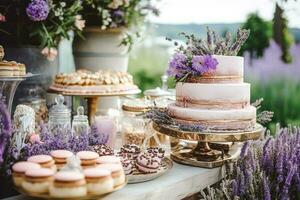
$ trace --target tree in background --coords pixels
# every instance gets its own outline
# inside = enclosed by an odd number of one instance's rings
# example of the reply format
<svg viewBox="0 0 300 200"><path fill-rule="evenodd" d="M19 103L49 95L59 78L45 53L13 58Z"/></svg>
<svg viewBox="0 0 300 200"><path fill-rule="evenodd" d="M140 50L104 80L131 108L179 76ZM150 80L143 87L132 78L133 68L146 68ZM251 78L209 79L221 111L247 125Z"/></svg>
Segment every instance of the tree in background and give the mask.
<svg viewBox="0 0 300 200"><path fill-rule="evenodd" d="M250 36L242 47L239 55L243 55L244 51L248 51L250 54L251 61L252 59L262 57L264 53L264 50L269 46L269 42L272 36L272 25L271 23L266 21L260 17L257 13L253 13L248 16L247 21L243 24L243 28L246 29L250 29Z"/></svg>
<svg viewBox="0 0 300 200"><path fill-rule="evenodd" d="M284 10L281 8L277 2L276 5L273 21L273 38L277 44L281 47L282 53L281 59L286 63L291 63L292 61L292 57L290 54L289 49L290 47L293 43L293 38L289 31L288 26L288 21L284 15ZM285 0L283 1L286 2Z"/></svg>

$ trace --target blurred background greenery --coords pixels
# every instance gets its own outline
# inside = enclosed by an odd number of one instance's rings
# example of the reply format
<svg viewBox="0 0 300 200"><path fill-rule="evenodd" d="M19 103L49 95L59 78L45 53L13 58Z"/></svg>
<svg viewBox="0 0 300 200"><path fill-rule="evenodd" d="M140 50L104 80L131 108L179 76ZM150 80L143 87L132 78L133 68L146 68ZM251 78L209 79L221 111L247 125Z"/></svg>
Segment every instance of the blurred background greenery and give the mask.
<svg viewBox="0 0 300 200"><path fill-rule="evenodd" d="M256 99L263 98L264 100L262 110L269 110L275 113L273 121L269 126L272 130L277 122L284 126L288 124L296 125L300 125L300 32L300 28L288 28L288 21L285 17L283 9L276 4L273 20L267 21L262 18L256 13L249 14L248 19L244 23L222 24L156 24L152 26L146 38L140 45L136 47L131 54L129 65L129 71L134 77L136 83L144 90L157 87L161 85L160 78L165 72L168 65L168 61L173 51L173 47L171 43L165 40L165 36L178 40L182 39L177 34L183 32L192 33L198 36L205 36L207 26L219 33L223 34L227 31L234 33L238 27L243 27L251 30L251 35L240 54L245 56L245 81L251 83L251 100L253 103ZM174 83L170 80L169 86L174 88Z"/></svg>

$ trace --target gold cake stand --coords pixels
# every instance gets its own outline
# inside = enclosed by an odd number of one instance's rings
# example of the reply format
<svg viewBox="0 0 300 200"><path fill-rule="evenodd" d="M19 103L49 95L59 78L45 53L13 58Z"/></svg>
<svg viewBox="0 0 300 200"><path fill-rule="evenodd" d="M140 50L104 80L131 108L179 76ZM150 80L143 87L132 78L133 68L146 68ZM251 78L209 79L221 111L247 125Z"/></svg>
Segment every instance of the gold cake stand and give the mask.
<svg viewBox="0 0 300 200"><path fill-rule="evenodd" d="M237 159L240 152L241 142L249 140L256 140L262 138L264 135L264 129L262 125L256 124L254 128L250 130L240 131L207 131L197 132L183 131L168 125L160 124L153 122L153 128L158 132L167 135L171 137L171 158L176 162L183 164L207 168L213 168L221 166L226 162L232 160Z"/></svg>

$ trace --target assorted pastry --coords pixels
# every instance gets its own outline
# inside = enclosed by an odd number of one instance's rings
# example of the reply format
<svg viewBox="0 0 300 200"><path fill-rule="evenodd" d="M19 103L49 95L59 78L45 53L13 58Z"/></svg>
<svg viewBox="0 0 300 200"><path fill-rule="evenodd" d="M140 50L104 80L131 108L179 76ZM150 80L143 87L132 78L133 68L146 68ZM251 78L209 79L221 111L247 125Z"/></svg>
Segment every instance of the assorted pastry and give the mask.
<svg viewBox="0 0 300 200"><path fill-rule="evenodd" d="M131 144L133 145L125 145L121 148L119 153L117 154L121 157L121 161L125 174L127 175L134 174L135 171L139 174L143 174L154 173L158 172L160 168L162 165L162 161L164 157L164 150L160 148L154 147L156 148L150 147L145 150L146 151L141 151L141 150L138 145Z"/></svg>
<svg viewBox="0 0 300 200"><path fill-rule="evenodd" d="M10 61L2 60L4 61L0 61L0 77L14 77L25 76L26 74L26 68L24 64L15 62L16 61Z"/></svg>
<svg viewBox="0 0 300 200"><path fill-rule="evenodd" d="M105 71L92 72L87 70L79 70L69 74L62 73L55 76L54 84L50 88L50 90L61 91L61 92L70 93L110 93L125 92L131 90L137 90L138 88L133 82L133 77L129 74L127 72Z"/></svg>
<svg viewBox="0 0 300 200"><path fill-rule="evenodd" d="M5 55L4 50L2 46L0 46L0 77L16 77L25 76L26 74L26 67L24 64L13 61L10 61L2 60L4 56Z"/></svg>

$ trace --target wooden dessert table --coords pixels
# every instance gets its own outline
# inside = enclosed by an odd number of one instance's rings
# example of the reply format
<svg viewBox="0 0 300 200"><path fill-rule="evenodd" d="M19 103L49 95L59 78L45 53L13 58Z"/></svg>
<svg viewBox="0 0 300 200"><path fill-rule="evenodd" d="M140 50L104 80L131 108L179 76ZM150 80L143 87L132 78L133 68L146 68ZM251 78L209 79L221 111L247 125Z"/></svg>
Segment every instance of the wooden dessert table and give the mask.
<svg viewBox="0 0 300 200"><path fill-rule="evenodd" d="M208 169L182 165L175 163L174 164L173 168L168 172L162 176L154 180L142 183L132 184L127 184L124 188L120 190L110 194L104 197L103 200L156 200L160 199L171 200L179 200L192 195L198 192L202 189L217 182L222 178L225 173L224 168L217 167L219 168ZM3 200L33 200L33 198L30 198L23 195L12 197Z"/></svg>

